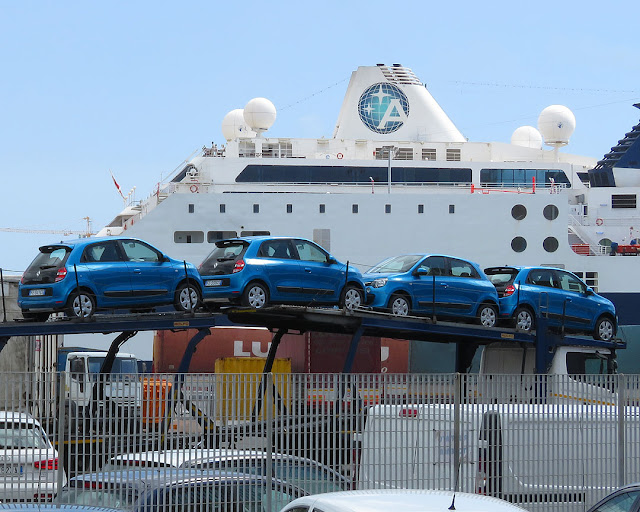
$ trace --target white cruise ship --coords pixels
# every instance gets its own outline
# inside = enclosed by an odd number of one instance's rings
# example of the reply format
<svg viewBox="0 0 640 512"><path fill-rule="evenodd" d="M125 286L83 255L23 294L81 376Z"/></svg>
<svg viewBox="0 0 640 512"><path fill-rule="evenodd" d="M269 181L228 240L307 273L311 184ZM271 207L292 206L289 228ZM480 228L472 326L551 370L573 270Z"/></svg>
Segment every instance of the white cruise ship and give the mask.
<svg viewBox="0 0 640 512"><path fill-rule="evenodd" d="M568 154L559 149L567 144L575 126L575 118L568 108L555 104L541 111L537 127L523 126L514 131L511 142L468 142L411 70L399 65L362 66L352 74L332 139L269 138L267 131L276 120L276 108L265 98L255 98L243 108L229 112L222 123L225 145L207 147L144 200L128 205L99 235L127 234L147 240L173 256L199 264L218 239L250 234L292 235L313 239L337 257L365 270L387 256L413 251L446 253L474 260L484 267L500 265L547 265L565 268L578 274L597 291L615 301L622 324L637 324L635 312L640 304L640 261L635 249L640 246L640 217L636 198L640 190L640 125L633 126L602 160ZM637 119L637 112L630 108L630 120Z"/></svg>

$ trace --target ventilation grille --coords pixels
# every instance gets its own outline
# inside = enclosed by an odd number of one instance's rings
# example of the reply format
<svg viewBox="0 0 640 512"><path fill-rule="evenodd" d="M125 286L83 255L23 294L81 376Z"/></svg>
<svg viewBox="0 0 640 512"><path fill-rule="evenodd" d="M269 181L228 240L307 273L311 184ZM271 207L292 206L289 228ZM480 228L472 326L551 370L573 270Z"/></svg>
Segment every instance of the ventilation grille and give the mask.
<svg viewBox="0 0 640 512"><path fill-rule="evenodd" d="M399 64L394 64L391 66L387 66L379 63L378 66L387 80L394 83L404 84L423 85L422 83L412 71L411 69L403 67Z"/></svg>

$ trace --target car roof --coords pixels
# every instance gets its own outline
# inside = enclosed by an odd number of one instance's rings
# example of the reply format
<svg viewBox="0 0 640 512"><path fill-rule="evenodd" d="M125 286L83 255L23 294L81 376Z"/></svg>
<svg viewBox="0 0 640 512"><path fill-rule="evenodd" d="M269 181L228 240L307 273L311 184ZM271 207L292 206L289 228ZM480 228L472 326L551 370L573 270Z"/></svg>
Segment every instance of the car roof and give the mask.
<svg viewBox="0 0 640 512"><path fill-rule="evenodd" d="M0 421L15 421L27 423L40 424L34 417L29 414L24 412L14 411L0 411Z"/></svg>
<svg viewBox="0 0 640 512"><path fill-rule="evenodd" d="M149 243L134 237L120 236L107 236L103 237L88 237L65 240L63 240L49 244L42 245L39 249L50 247L68 247L70 248L83 246L95 243L99 243L104 241L123 240L142 241L140 242Z"/></svg>
<svg viewBox="0 0 640 512"><path fill-rule="evenodd" d="M244 236L225 239L220 240L216 240L215 244L222 242L226 243L236 241L245 241L250 242L254 241L277 240L296 240L311 241L303 237L293 236L282 236L260 235L255 235L253 236Z"/></svg>
<svg viewBox="0 0 640 512"><path fill-rule="evenodd" d="M451 491L401 489L387 490L370 490L347 491L318 494L299 498L291 502L285 509L301 505L313 506L321 509L325 512L385 512L391 509L401 508L406 512L414 511L427 512L446 512L451 509L460 512L517 512L525 509L499 499L482 495L467 493L455 493Z"/></svg>

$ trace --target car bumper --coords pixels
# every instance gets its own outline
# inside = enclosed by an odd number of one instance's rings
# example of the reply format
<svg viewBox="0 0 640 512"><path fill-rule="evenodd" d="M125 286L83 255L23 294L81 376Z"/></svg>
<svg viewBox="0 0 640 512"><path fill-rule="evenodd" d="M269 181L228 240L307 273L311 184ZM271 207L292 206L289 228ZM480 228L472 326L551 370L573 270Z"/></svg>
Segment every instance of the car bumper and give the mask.
<svg viewBox="0 0 640 512"><path fill-rule="evenodd" d="M46 284L44 285L34 285L20 286L18 294L18 305L22 310L35 311L58 311L65 308L67 297L66 289L60 287Z"/></svg>
<svg viewBox="0 0 640 512"><path fill-rule="evenodd" d="M240 298L243 290L241 284L238 280L228 276L202 276L203 286L203 300L206 302L229 302Z"/></svg>

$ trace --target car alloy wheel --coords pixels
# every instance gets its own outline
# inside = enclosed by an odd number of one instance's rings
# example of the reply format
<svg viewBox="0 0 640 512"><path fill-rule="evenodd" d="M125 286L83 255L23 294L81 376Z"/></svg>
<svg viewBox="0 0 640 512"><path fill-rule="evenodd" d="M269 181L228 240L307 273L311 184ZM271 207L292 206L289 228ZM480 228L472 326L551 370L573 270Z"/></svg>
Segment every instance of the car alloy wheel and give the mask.
<svg viewBox="0 0 640 512"><path fill-rule="evenodd" d="M73 318L90 318L95 312L95 300L91 294L84 291L74 292L69 296L69 306L67 309L67 315Z"/></svg>
<svg viewBox="0 0 640 512"><path fill-rule="evenodd" d="M354 286L350 285L343 291L343 296L341 302L341 307L351 310L359 307L362 305L363 299L361 290Z"/></svg>
<svg viewBox="0 0 640 512"><path fill-rule="evenodd" d="M390 301L390 309L392 314L398 316L408 316L410 308L408 300L402 295L394 295Z"/></svg>
<svg viewBox="0 0 640 512"><path fill-rule="evenodd" d="M189 286L185 283L183 283L177 288L176 295L175 306L176 310L186 312L195 310L198 306L200 302L200 296L198 291L195 287Z"/></svg>
<svg viewBox="0 0 640 512"><path fill-rule="evenodd" d="M610 341L613 337L615 332L615 328L613 323L610 319L606 317L602 317L597 321L596 326L594 332L594 338L599 340L606 341Z"/></svg>
<svg viewBox="0 0 640 512"><path fill-rule="evenodd" d="M516 311L514 315L515 323L515 327L520 330L528 332L534 328L534 322L532 314L530 310L523 307L519 307Z"/></svg>
<svg viewBox="0 0 640 512"><path fill-rule="evenodd" d="M262 284L258 283L252 283L244 290L242 301L242 305L252 307L258 309L262 308L266 306L268 302L268 293L266 289Z"/></svg>
<svg viewBox="0 0 640 512"><path fill-rule="evenodd" d="M478 320L481 325L485 327L495 327L497 320L497 316L496 309L493 305L483 304L480 307L478 314Z"/></svg>

